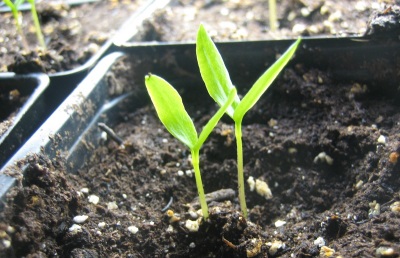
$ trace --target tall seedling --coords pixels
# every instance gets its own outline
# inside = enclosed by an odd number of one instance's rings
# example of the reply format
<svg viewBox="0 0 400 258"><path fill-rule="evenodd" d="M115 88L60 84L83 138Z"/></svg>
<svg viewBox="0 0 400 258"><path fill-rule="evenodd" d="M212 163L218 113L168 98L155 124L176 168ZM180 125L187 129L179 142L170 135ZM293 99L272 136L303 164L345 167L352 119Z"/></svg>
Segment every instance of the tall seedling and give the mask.
<svg viewBox="0 0 400 258"><path fill-rule="evenodd" d="M36 10L35 1L36 0L26 0L30 3L31 7L31 11L32 17L34 24L36 32L36 36L39 42L40 46L44 49L46 49L46 45L44 39L41 29L41 28L38 15Z"/></svg>
<svg viewBox="0 0 400 258"><path fill-rule="evenodd" d="M22 16L18 10L19 6L25 2L25 0L16 0L13 2L10 0L3 0L4 3L10 8L12 13L15 20L16 26L17 31L21 38L22 43L25 50L28 51L29 47L24 34L23 35L22 26ZM38 15L36 9L35 0L26 0L30 3L31 7L31 12L36 32L36 36L39 42L40 46L44 49L46 49L46 45L44 39L41 29L41 28Z"/></svg>
<svg viewBox="0 0 400 258"><path fill-rule="evenodd" d="M199 162L199 152L201 147L220 119L225 113L227 109L232 103L236 94L236 89L233 88L228 94L225 102L211 119L206 124L199 136L198 135L193 122L186 111L179 93L166 81L160 77L150 74L145 77L145 81L146 87L160 120L172 135L188 147L191 151L192 159L192 163L195 173L195 178L198 191L199 199L204 219L208 219L208 209L205 197L201 176Z"/></svg>
<svg viewBox="0 0 400 258"><path fill-rule="evenodd" d="M10 0L3 0L4 3L10 8L15 21L15 25L18 33L20 35L23 46L25 50L28 50L29 49L24 33L23 35L22 26L22 16L18 10L19 6L26 0L16 0L13 2Z"/></svg>
<svg viewBox="0 0 400 258"><path fill-rule="evenodd" d="M270 68L266 70L250 89L241 101L237 95L233 102L228 108L226 112L233 120L235 125L235 133L237 145L237 159L238 181L239 199L241 210L244 216L247 217L247 210L245 196L243 166L242 128L242 120L247 111L251 109L276 78L294 54L301 40L300 38L295 42L289 48ZM196 47L196 53L200 72L209 94L220 106L226 104L229 94L234 87L231 80L222 58L215 45L207 33L203 25L200 25L197 36Z"/></svg>

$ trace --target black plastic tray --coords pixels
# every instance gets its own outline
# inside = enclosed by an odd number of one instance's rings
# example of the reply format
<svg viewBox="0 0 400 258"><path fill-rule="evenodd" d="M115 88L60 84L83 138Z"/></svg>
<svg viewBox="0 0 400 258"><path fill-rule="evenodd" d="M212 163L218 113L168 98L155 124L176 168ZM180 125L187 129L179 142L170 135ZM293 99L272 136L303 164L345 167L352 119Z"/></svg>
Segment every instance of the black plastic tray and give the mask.
<svg viewBox="0 0 400 258"><path fill-rule="evenodd" d="M194 44L136 44L135 46L120 48L121 52L112 53L100 61L92 71L19 151L2 170L12 172L15 168L12 164L29 153L39 153L41 145L44 153L52 158L61 153L68 159L67 163L74 169L79 168L90 155L94 146L98 145L101 139L101 132L97 127L97 122L104 122L112 127L117 121L119 111L130 111L149 102L144 85L144 77L149 71L162 76L172 83L179 90L184 90L186 85L202 85L196 61ZM338 80L354 81L359 83L368 82L369 89L383 94L398 94L399 72L400 42L391 40L383 40L377 41L360 38L342 38L338 39L304 39L289 66L300 64L328 71ZM277 41L235 42L219 43L218 47L231 74L232 79L239 88L239 92L244 92L266 68L275 61L278 53L282 53L294 40ZM115 63L122 59L127 64L132 66L132 71L121 74L114 74L113 76L127 76L128 90L117 95L111 94L109 90L111 78L109 73ZM4 196L8 188L14 184L14 179L0 173L0 196ZM385 76L378 77L373 74L376 69L382 69L387 72Z"/></svg>
<svg viewBox="0 0 400 258"><path fill-rule="evenodd" d="M0 136L0 166L2 166L23 144L43 122L40 118L42 113L46 111L47 107L47 103L44 92L49 87L49 77L44 74L16 75L12 73L7 73L0 77L0 91L6 93L12 90L18 90L21 97L25 97L29 96L13 119L12 123L4 133Z"/></svg>
<svg viewBox="0 0 400 258"><path fill-rule="evenodd" d="M110 53L115 52L117 48L113 41L124 41L127 36L129 38L137 32L134 28L141 26L143 20L150 16L154 11L166 5L170 0L150 0L143 5L133 14L129 18L120 28L113 37L106 42L95 55L90 58L85 64L72 70L46 75L15 75L12 73L0 73L0 83L1 87L9 87L6 85L13 85L24 84L17 87L23 87L31 92L35 92L32 96L14 121L14 126L5 134L0 139L0 168L39 127L88 74L93 68L99 60ZM34 85L41 85L36 91L34 91Z"/></svg>

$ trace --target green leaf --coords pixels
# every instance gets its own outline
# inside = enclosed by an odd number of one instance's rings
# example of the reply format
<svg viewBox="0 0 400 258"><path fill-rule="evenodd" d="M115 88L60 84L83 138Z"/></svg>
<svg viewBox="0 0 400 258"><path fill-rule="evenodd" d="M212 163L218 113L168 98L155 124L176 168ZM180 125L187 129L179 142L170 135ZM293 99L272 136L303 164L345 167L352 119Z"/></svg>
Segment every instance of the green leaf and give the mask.
<svg viewBox="0 0 400 258"><path fill-rule="evenodd" d="M280 58L257 80L248 92L243 98L235 110L233 117L235 121L242 119L247 111L252 108L262 95L268 88L279 74L285 66L289 61L295 52L302 38L298 38L296 42L292 44Z"/></svg>
<svg viewBox="0 0 400 258"><path fill-rule="evenodd" d="M198 139L195 127L190 117L185 109L181 98L178 92L166 81L160 77L155 75L150 74L145 77L145 84L151 99L154 105L159 118L169 132L175 137L191 149L194 147Z"/></svg>
<svg viewBox="0 0 400 258"><path fill-rule="evenodd" d="M196 147L200 149L200 148L208 137L209 135L222 117L226 112L228 108L233 102L236 95L237 95L236 88L232 88L232 89L225 104L218 109L218 110L211 119L207 122L199 136L198 143L197 141Z"/></svg>
<svg viewBox="0 0 400 258"><path fill-rule="evenodd" d="M234 87L231 80L222 58L215 45L207 33L203 25L200 25L197 36L196 45L196 51L197 59L201 75L209 94L219 106L223 106L226 102L229 94ZM233 118L235 108L240 101L238 96L236 96L234 101L227 111L227 114Z"/></svg>

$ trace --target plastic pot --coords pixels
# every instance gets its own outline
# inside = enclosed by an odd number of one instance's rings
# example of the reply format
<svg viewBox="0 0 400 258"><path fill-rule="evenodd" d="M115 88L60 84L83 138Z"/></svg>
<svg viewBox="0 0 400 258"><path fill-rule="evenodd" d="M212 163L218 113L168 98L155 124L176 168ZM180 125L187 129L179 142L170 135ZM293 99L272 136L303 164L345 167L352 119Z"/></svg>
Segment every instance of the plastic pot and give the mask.
<svg viewBox="0 0 400 258"><path fill-rule="evenodd" d="M33 94L13 121L13 126L7 132L3 134L0 140L0 167L4 164L40 126L59 105L75 88L87 75L100 59L110 53L115 52L116 48L113 42L125 37L131 37L135 32L130 28L135 25L140 26L141 22L158 8L163 6L169 1L163 0L151 0L137 10L120 28L113 38L109 39L100 49L97 53L88 60L84 65L69 71L65 71L47 75L30 74L26 75L16 75L13 73L0 73L0 83L2 90L6 91L10 88L16 87L24 94Z"/></svg>

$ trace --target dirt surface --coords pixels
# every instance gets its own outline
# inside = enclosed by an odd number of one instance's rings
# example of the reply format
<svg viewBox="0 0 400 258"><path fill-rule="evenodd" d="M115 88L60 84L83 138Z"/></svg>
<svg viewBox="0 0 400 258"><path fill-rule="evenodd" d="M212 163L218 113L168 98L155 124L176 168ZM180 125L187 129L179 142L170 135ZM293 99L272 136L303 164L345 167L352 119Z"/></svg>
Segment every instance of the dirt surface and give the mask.
<svg viewBox="0 0 400 258"><path fill-rule="evenodd" d="M177 41L194 41L196 36L196 28L201 22L209 29L210 33L215 40L250 40L294 38L301 36L362 36L367 30L368 18L375 12L384 10L389 4L396 4L396 1L350 1L295 0L285 0L277 1L277 12L278 26L276 31L271 31L269 23L269 12L268 1L261 0L227 1L212 0L208 1L176 0L168 7L159 11L149 20L145 24L144 29L136 40Z"/></svg>
<svg viewBox="0 0 400 258"><path fill-rule="evenodd" d="M398 257L400 253L400 181L399 177L400 121L398 94L385 94L360 81L339 81L328 72L315 68L307 68L301 64L292 64L278 79L276 84L245 117L243 132L245 175L246 180L252 177L268 184L273 197L266 198L245 184L250 218L246 219L240 214L236 191L236 144L232 122L225 116L201 149L201 167L205 191L216 196L209 204L211 214L209 221L202 221L197 230L195 221L201 219L195 199L197 193L188 150L165 130L159 121L152 106L147 104L133 113L119 112L120 122L111 128L125 141L123 147L108 138L92 154L89 162L82 168L67 172L69 165L61 156L50 160L44 155L34 155L29 158L25 176L20 178L19 185L9 193L6 208L0 215L0 257L257 257ZM202 90L193 92L181 92L189 113L193 118L197 128L201 128L217 108ZM133 68L128 59L114 68L114 86L133 81L121 77Z"/></svg>
<svg viewBox="0 0 400 258"><path fill-rule="evenodd" d="M111 128L124 140L124 148L108 138L93 152L88 163L73 174L66 172L67 164L60 158L50 160L44 156L36 155L30 158L28 168L18 187L11 191L7 208L1 215L2 241L2 253L4 257L20 257L32 255L71 257L333 257L398 257L400 253L399 172L399 127L398 96L391 94L378 94L366 84L355 82L338 82L328 73L298 64L291 68L286 69L274 88L246 115L243 131L245 170L246 181L251 177L268 184L272 194L272 198L266 198L245 184L250 218L244 219L239 212L236 190L236 148L232 122L227 117L222 120L201 150L201 167L205 191L219 197L210 202L210 220L192 228L189 224L199 219L195 184L188 150L163 128L150 105L137 109L134 113L119 112L120 122ZM216 112L216 105L205 95L204 91L182 92L189 111L198 129ZM121 63L115 70L116 75L132 68L128 63Z"/></svg>
<svg viewBox="0 0 400 258"><path fill-rule="evenodd" d="M43 1L38 4L37 8L40 19L48 51L39 48L30 12L23 12L23 29L30 49L24 49L20 37L17 33L14 24L13 16L9 13L2 13L0 16L0 22L2 25L0 29L0 39L1 45L0 54L1 64L0 71L11 71L19 73L39 72L52 73L70 70L83 64L100 49L100 48L117 30L137 8L147 2L143 0L135 1L115 1L107 0L96 2L70 6L60 1Z"/></svg>

